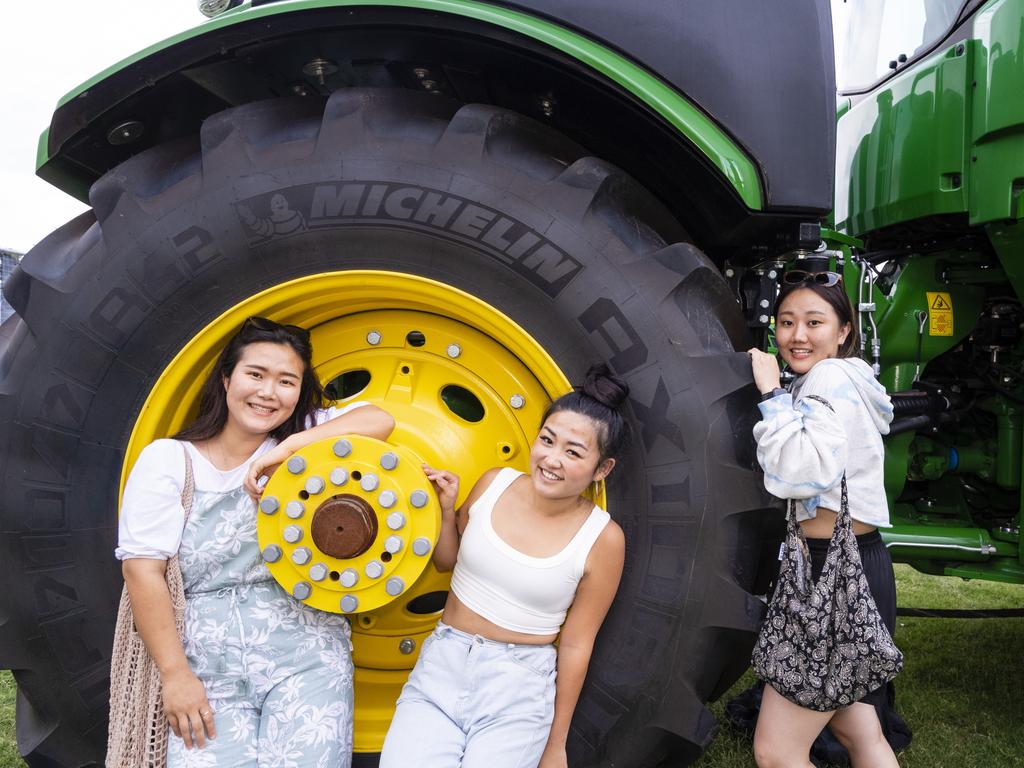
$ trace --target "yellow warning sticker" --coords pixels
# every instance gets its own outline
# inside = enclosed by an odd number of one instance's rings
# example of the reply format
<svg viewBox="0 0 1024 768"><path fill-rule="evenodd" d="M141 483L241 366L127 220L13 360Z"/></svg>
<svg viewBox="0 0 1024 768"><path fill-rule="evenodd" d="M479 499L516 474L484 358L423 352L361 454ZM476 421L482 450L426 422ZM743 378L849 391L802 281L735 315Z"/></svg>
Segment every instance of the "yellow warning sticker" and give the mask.
<svg viewBox="0 0 1024 768"><path fill-rule="evenodd" d="M950 293L946 292L926 292L928 309L929 336L952 336L954 327L953 306Z"/></svg>

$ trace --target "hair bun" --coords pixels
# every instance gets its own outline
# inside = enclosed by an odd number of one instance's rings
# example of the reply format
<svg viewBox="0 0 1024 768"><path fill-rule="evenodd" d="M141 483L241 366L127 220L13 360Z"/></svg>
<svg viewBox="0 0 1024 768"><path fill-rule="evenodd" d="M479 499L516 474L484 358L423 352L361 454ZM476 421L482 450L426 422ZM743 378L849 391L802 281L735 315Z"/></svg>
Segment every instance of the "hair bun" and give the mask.
<svg viewBox="0 0 1024 768"><path fill-rule="evenodd" d="M629 394L629 387L624 380L613 374L605 363L600 363L591 366L587 372L581 389L584 394L612 409L617 410L625 401Z"/></svg>

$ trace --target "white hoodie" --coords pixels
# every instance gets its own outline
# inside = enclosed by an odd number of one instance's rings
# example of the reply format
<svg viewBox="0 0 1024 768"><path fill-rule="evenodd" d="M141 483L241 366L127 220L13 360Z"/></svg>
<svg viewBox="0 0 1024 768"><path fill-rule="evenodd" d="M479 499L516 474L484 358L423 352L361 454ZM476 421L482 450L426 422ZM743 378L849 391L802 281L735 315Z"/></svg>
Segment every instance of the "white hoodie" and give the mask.
<svg viewBox="0 0 1024 768"><path fill-rule="evenodd" d="M831 358L819 362L806 374L792 383L792 394L782 394L759 404L763 418L754 427L758 461L763 469L766 490L779 498L802 500L796 507L797 521L815 518L817 506L838 512L840 508L840 483L844 470L847 476L850 512L853 519L876 527L890 527L883 472L884 452L881 435L888 433L893 414L891 402L882 385L874 379L870 365L858 358ZM821 397L832 406L832 410L809 395Z"/></svg>

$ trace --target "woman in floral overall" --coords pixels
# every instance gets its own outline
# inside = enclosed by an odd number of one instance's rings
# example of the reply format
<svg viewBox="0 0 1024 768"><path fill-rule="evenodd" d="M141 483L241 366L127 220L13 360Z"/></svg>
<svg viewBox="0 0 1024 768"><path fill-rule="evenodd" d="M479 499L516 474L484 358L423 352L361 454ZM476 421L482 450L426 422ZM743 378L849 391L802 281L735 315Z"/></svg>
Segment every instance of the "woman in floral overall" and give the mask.
<svg viewBox="0 0 1024 768"><path fill-rule="evenodd" d="M204 386L197 420L172 439L158 440L143 449L128 479L121 508L117 556L121 561L138 629L159 670L170 730L168 766L348 766L351 762L353 712L350 628L344 617L315 610L293 599L273 580L261 558L256 531L257 479L271 472L297 450L317 440L352 433L386 439L395 423L387 413L363 402L323 409L324 393L312 369L308 331L251 317L224 349ZM186 596L185 645L177 638L165 576L166 561L178 552ZM182 488L190 464L195 486L191 511L183 528Z"/></svg>

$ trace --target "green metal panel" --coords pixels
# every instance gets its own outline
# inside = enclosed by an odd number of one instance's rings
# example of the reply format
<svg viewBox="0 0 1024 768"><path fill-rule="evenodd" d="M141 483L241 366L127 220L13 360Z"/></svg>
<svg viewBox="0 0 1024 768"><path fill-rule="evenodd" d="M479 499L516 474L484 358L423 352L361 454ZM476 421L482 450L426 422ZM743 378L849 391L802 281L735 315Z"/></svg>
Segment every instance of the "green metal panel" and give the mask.
<svg viewBox="0 0 1024 768"><path fill-rule="evenodd" d="M1024 0L999 0L988 5L975 18L976 53L973 64L973 77L975 97L973 101L971 139L970 222L975 224L1004 219L1021 219L1024 215L1021 197L1024 186Z"/></svg>
<svg viewBox="0 0 1024 768"><path fill-rule="evenodd" d="M273 21L274 17L289 13L326 8L368 6L418 9L466 17L507 29L531 38L569 55L622 87L648 106L692 142L732 185L747 207L755 211L764 208L760 177L752 160L720 127L682 94L651 73L615 51L559 25L531 15L470 0L377 0L371 4L360 0L283 0L255 8L244 6L147 48L103 71L66 95L59 104L64 104L114 73L154 53L211 31L254 20ZM49 161L49 153L41 142L37 169Z"/></svg>
<svg viewBox="0 0 1024 768"><path fill-rule="evenodd" d="M963 211L968 206L964 186L965 145L965 106L967 98L970 48L954 44L886 83L884 88L854 103L837 124L837 176L835 218L837 228L859 235L898 222L936 214Z"/></svg>
<svg viewBox="0 0 1024 768"><path fill-rule="evenodd" d="M837 133L836 227L859 236L896 224L936 215L966 213L972 225L1024 216L1024 97L1024 0L992 0L969 21L967 40L950 42L840 112Z"/></svg>

